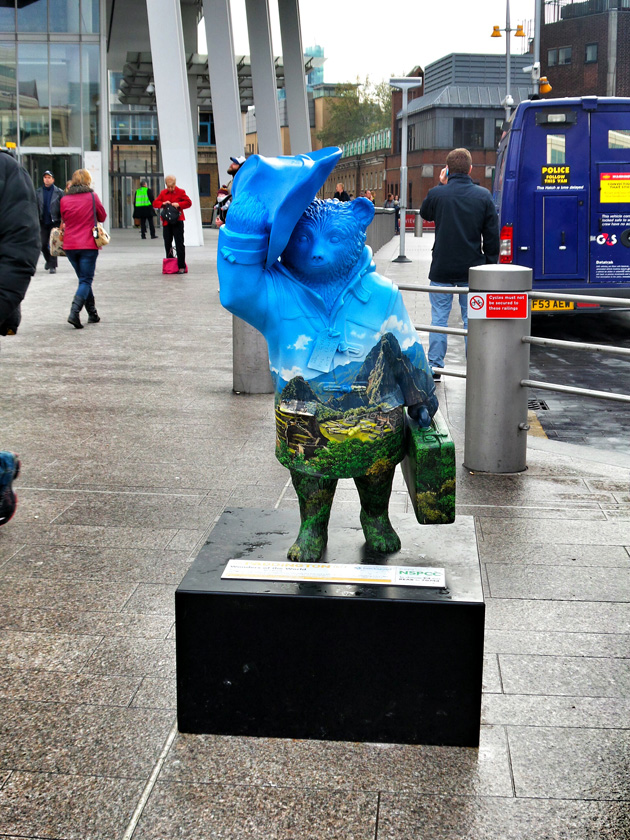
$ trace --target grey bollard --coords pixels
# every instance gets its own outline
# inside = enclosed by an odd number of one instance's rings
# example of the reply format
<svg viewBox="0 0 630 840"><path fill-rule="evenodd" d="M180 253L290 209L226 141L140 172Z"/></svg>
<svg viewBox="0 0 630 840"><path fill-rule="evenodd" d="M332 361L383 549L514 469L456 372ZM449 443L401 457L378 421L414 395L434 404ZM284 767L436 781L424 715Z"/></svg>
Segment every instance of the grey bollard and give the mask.
<svg viewBox="0 0 630 840"><path fill-rule="evenodd" d="M274 393L274 388L269 368L267 343L262 334L252 326L238 318L233 316L232 320L233 330L233 390L237 393L251 394Z"/></svg>
<svg viewBox="0 0 630 840"><path fill-rule="evenodd" d="M528 392L519 382L529 377L529 344L521 342L524 335L530 335L531 325L530 305L527 301L527 319L506 318L468 319L464 467L470 471L500 474L526 470ZM505 264L473 267L469 271L469 302L475 292L526 292L532 289L532 271L528 268Z"/></svg>
<svg viewBox="0 0 630 840"><path fill-rule="evenodd" d="M415 217L414 236L417 237L422 237L423 233L423 220L419 213L416 213Z"/></svg>

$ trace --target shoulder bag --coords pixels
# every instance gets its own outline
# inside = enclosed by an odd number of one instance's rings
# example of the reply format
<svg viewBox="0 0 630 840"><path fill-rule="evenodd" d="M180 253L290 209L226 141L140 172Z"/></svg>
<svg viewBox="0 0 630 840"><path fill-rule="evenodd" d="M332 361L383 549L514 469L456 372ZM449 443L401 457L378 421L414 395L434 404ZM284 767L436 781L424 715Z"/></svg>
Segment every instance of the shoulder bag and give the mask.
<svg viewBox="0 0 630 840"><path fill-rule="evenodd" d="M94 216L94 226L92 231L95 242L98 248L100 248L110 243L110 236L109 234L98 220L97 217L94 193L92 192L92 197Z"/></svg>
<svg viewBox="0 0 630 840"><path fill-rule="evenodd" d="M49 249L51 256L55 257L66 256L63 247L63 231L58 227L51 228L49 239Z"/></svg>

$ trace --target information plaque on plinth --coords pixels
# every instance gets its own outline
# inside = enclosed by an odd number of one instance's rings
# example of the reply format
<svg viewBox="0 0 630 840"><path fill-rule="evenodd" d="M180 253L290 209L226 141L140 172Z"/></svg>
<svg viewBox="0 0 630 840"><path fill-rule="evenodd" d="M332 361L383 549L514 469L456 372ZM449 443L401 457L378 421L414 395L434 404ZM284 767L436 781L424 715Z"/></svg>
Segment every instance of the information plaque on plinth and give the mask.
<svg viewBox="0 0 630 840"><path fill-rule="evenodd" d="M177 680L178 725L181 732L268 737L465 746L478 746L479 736L485 607L472 517L459 517L451 525L419 526L411 516L391 517L404 548L386 558L367 551L359 526L348 527L349 516L333 511L327 550L321 561L333 571L287 570L286 552L300 527L298 511L235 509L225 511L176 592ZM396 567L380 572L377 566ZM420 585L408 583L415 575Z"/></svg>

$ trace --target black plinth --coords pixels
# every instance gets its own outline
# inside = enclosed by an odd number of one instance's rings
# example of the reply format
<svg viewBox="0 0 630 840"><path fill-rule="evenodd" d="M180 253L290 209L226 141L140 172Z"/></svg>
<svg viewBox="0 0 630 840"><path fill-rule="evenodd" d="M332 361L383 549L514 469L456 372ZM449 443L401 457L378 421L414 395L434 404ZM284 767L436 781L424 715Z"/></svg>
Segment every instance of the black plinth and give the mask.
<svg viewBox="0 0 630 840"><path fill-rule="evenodd" d="M453 525L419 526L411 516L392 520L401 537L404 549L388 558L388 564L445 567L447 590L428 590L409 587L221 580L228 558L284 560L298 529L298 511L226 510L176 592L178 726L181 732L311 739L478 746L479 734L485 604L483 600L473 520L462 516ZM372 563L384 560L367 554L359 527L347 527L348 514L333 514L325 562Z"/></svg>

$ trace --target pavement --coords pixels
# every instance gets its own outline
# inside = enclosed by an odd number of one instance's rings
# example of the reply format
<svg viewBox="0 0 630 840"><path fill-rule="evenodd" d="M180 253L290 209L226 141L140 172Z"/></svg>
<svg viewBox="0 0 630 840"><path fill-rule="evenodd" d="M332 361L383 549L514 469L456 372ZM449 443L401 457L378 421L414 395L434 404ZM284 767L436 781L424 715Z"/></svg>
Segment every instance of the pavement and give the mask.
<svg viewBox="0 0 630 840"><path fill-rule="evenodd" d="M465 380L443 377L437 391L458 450L457 515L474 519L487 606L481 745L479 749L181 735L176 726L173 592L225 507L297 509L287 472L275 461L272 397L232 394L231 318L218 304L215 231L205 230L205 247L188 249L189 275L161 276L162 242L142 241L135 230L116 231L98 259L94 293L102 322L77 331L65 322L77 281L65 259L51 278L40 265L23 306L23 324L17 337L2 340L2 446L21 453L17 516L0 531L0 837L16 840L324 840L589 840L630 838L630 491L630 456L530 436L527 471L509 476L471 474L462 467ZM376 255L381 272L401 283L426 283L432 236L406 238L411 264L392 263L400 240L394 239ZM341 482L336 509L357 518L358 506L352 482ZM429 322L427 295L404 293L415 322ZM410 511L404 483L398 475L391 506L397 515ZM463 345L460 338L449 340L448 368L463 367Z"/></svg>

